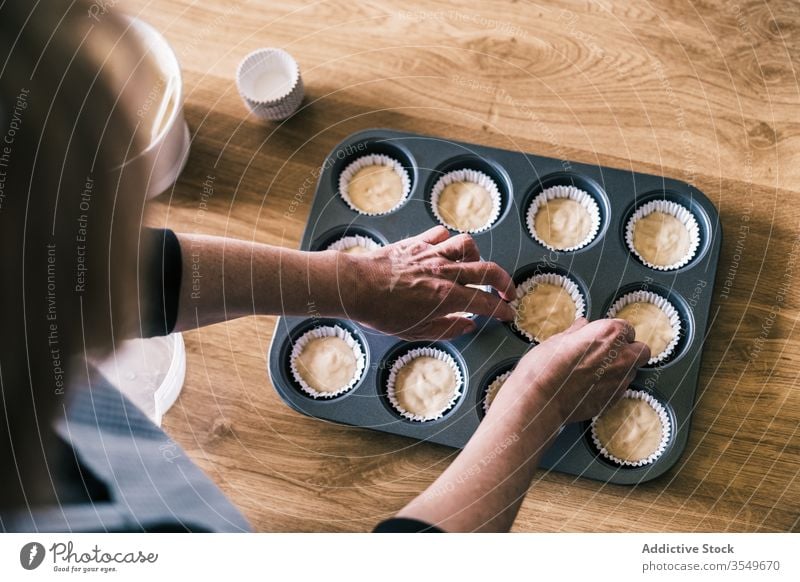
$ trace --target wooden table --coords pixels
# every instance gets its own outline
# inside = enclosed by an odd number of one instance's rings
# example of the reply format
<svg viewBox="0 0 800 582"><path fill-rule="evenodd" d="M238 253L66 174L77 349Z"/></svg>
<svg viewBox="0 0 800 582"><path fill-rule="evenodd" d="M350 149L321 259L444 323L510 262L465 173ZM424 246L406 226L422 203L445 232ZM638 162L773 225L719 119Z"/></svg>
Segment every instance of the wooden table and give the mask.
<svg viewBox="0 0 800 582"><path fill-rule="evenodd" d="M690 442L680 463L661 479L632 489L542 472L528 494L514 529L521 531L797 531L799 510L800 335L795 330L799 311L800 221L800 9L796 1L687 2L592 1L480 3L481 9L446 0L424 2L245 0L127 0L120 7L148 19L173 43L183 66L186 89L186 115L194 137L190 161L176 188L152 203L151 223L297 248L311 201L301 195L297 213L283 217L303 183L337 141L358 129L381 126L691 180L713 200L722 215L725 237ZM244 512L258 531L364 531L397 510L433 480L453 458L455 450L306 418L283 405L265 374L265 356L276 319L261 316L185 334L189 367L183 395L164 421L168 431ZM249 116L234 87L235 66L248 51L263 46L283 46L299 60L308 92L304 111L282 125L260 124Z"/></svg>

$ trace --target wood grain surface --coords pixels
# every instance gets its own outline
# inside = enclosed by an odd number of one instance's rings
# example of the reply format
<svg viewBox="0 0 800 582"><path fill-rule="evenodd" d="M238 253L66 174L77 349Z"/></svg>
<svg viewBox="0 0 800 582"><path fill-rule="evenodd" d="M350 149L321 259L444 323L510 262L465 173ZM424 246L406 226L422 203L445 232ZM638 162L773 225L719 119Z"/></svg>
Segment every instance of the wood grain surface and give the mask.
<svg viewBox="0 0 800 582"><path fill-rule="evenodd" d="M311 202L298 190L337 142L355 130L381 126L678 178L693 183L710 197L721 213L725 235L690 442L680 463L660 480L633 488L609 485L541 471L531 489L514 527L520 531L783 531L800 529L800 389L800 333L795 329L800 311L800 90L800 5L794 0L691 1L597 1L459 3L453 0L406 1L124 0L118 6L155 24L174 46L184 69L186 113L193 137L191 158L176 187L151 203L151 223L297 248ZM365 531L397 510L433 480L453 458L454 450L307 418L284 406L265 375L265 356L276 319L253 317L185 334L188 356L187 382L178 403L165 419L165 428L261 531ZM260 124L245 110L234 85L236 65L247 52L262 46L282 46L298 59L308 94L301 112L283 124ZM296 201L297 212L283 216Z"/></svg>

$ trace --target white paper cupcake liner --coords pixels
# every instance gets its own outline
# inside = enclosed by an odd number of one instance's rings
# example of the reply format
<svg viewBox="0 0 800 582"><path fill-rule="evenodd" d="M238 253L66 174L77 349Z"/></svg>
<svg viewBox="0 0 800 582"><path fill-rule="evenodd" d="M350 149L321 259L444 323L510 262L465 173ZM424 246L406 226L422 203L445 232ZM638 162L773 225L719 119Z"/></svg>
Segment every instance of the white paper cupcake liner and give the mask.
<svg viewBox="0 0 800 582"><path fill-rule="evenodd" d="M389 401L393 408L404 418L418 422L424 422L439 419L456 404L462 393L463 381L463 376L460 368L454 359L446 352L437 348L426 347L412 349L395 360L390 370L386 388ZM399 371L415 359L420 357L431 357L443 361L450 367L455 375L456 383L454 393L446 406L436 413L428 416L419 415L403 409L396 397L395 385Z"/></svg>
<svg viewBox="0 0 800 582"><path fill-rule="evenodd" d="M271 120L282 120L292 115L301 104L304 94L304 87L297 62L288 52L275 48L266 48L254 51L246 56L239 65L236 75L237 88L241 97L250 110L260 118ZM264 99L257 95L253 86L256 79L270 68L280 68L292 81L284 93L278 97L270 99Z"/></svg>
<svg viewBox="0 0 800 582"><path fill-rule="evenodd" d="M637 209L627 223L625 235L626 243L630 251L647 266L654 269L665 271L678 269L689 263L695 256L700 243L700 230L698 222L692 213L685 207L672 201L662 200L655 200L647 203ZM686 255L679 261L670 265L656 265L645 259L637 250L634 245L634 231L636 222L641 219L656 211L665 213L675 217L687 228L690 240L690 246Z"/></svg>
<svg viewBox="0 0 800 582"><path fill-rule="evenodd" d="M325 250L346 251L354 247L361 247L371 251L380 248L382 245L370 237L359 235L353 235L351 236L345 236L335 241L328 246Z"/></svg>
<svg viewBox="0 0 800 582"><path fill-rule="evenodd" d="M596 422L600 415L593 417L591 425L591 437L595 446L602 456L618 465L630 467L637 467L653 463L663 454L669 442L672 430L668 413L662 404L652 396L646 392L639 390L627 389L623 395L623 398L631 398L643 400L647 403L656 411L662 424L662 431L661 440L656 450L645 459L635 461L631 461L620 459L610 453L600 441L596 432Z"/></svg>
<svg viewBox="0 0 800 582"><path fill-rule="evenodd" d="M494 180L483 172L470 169L461 169L446 173L440 177L434 185L431 192L431 205L433 214L441 224L453 230L474 234L482 232L490 228L498 219L501 209L501 194ZM492 212L488 221L480 227L466 231L462 231L455 226L446 221L439 211L438 205L439 199L444 189L451 184L459 182L468 182L476 184L482 187L488 192L492 202Z"/></svg>
<svg viewBox="0 0 800 582"><path fill-rule="evenodd" d="M261 106L251 107L251 111L257 116L263 119L271 121L278 121L286 119L295 113L300 106L303 98L301 90L301 95L289 98L284 102L279 105L273 106Z"/></svg>
<svg viewBox="0 0 800 582"><path fill-rule="evenodd" d="M596 237L601 225L601 218L600 209L595 199L585 191L573 186L557 185L545 189L534 198L528 210L526 221L529 233L537 242L550 250L561 252L568 252L581 249L593 241ZM551 245L538 236L535 226L535 217L541 207L548 202L555 199L569 199L579 203L589 214L591 222L591 228L586 237L579 243L573 246L561 249Z"/></svg>
<svg viewBox="0 0 800 582"><path fill-rule="evenodd" d="M410 193L411 187L411 181L408 173L401 163L394 159L386 155L380 154L370 154L356 159L343 170L339 178L339 193L342 198L349 207L360 214L370 216L378 216L388 214L398 209L407 199ZM356 172L363 168L372 165L390 166L400 176L402 184L402 194L400 199L395 206L384 212L368 212L356 206L352 201L348 192L349 184Z"/></svg>
<svg viewBox="0 0 800 582"><path fill-rule="evenodd" d="M291 374L303 392L314 398L332 398L340 395L352 389L362 377L366 364L366 357L359 342L349 331L337 325L332 326L321 326L307 331L296 340L293 346L289 357ZM356 367L354 375L350 382L335 392L319 392L307 384L300 374L297 365L297 360L303 350L312 340L326 337L337 337L345 341L356 357Z"/></svg>
<svg viewBox="0 0 800 582"><path fill-rule="evenodd" d="M653 365L664 361L671 356L679 341L682 328L680 316L678 312L675 308L666 298L653 292L641 290L628 293L616 300L614 304L610 307L607 313L607 318L616 318L618 312L631 303L644 302L650 303L658 307L667 317L673 329L673 338L667 346L664 351L659 354L651 354L651 358L648 361L648 365Z"/></svg>
<svg viewBox="0 0 800 582"><path fill-rule="evenodd" d="M585 315L586 303L584 297L577 284L568 277L553 273L536 274L516 287L516 298L508 305L517 313L522 298L535 287L540 284L547 284L558 285L565 289L570 295L575 304L576 310L575 320ZM528 332L517 325L517 320L516 316L512 326L532 342L538 342L540 341Z"/></svg>
<svg viewBox="0 0 800 582"><path fill-rule="evenodd" d="M494 399L501 388L503 383L509 378L513 371L513 369L496 376L488 385L483 401L483 406L484 412L488 412L490 405L490 400Z"/></svg>

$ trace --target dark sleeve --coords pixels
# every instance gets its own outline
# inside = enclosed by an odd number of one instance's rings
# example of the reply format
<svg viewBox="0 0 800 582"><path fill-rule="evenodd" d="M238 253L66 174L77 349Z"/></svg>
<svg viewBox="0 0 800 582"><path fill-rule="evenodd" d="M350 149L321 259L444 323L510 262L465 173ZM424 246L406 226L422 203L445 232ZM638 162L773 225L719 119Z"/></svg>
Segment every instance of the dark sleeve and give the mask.
<svg viewBox="0 0 800 582"><path fill-rule="evenodd" d="M141 317L141 332L143 337L167 335L174 329L177 318L182 272L181 248L175 233L169 229L153 229L147 228L142 231L140 251L139 301Z"/></svg>
<svg viewBox="0 0 800 582"><path fill-rule="evenodd" d="M373 531L373 533L444 533L442 530L434 526L418 520L405 518L393 518L384 521L378 524Z"/></svg>

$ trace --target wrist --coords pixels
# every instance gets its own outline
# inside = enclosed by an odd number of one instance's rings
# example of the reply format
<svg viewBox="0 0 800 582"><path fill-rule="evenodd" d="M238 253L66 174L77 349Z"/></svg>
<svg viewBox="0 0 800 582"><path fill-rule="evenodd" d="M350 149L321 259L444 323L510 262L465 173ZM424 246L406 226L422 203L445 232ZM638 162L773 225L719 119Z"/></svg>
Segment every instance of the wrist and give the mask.
<svg viewBox="0 0 800 582"><path fill-rule="evenodd" d="M337 308L341 311L341 315L352 320L361 321L364 317L364 308L367 304L364 300L369 295L369 265L364 256L332 251L336 254L332 260L335 272L331 280L336 281L334 292L337 302Z"/></svg>
<svg viewBox="0 0 800 582"><path fill-rule="evenodd" d="M296 288L295 292L299 292L295 300L299 303L299 299L304 296L305 312L309 315L316 317L328 317L337 318L350 317L348 301L348 296L352 294L350 279L350 270L347 254L334 251L320 251L309 253L304 253L301 269L303 273L301 281L302 288Z"/></svg>
<svg viewBox="0 0 800 582"><path fill-rule="evenodd" d="M519 369L509 377L503 390L510 388L510 392L518 394L519 399L516 406L520 411L523 417L529 422L534 419L539 423L556 430L566 423L567 418L557 397L549 387L544 379L534 374L525 374Z"/></svg>

